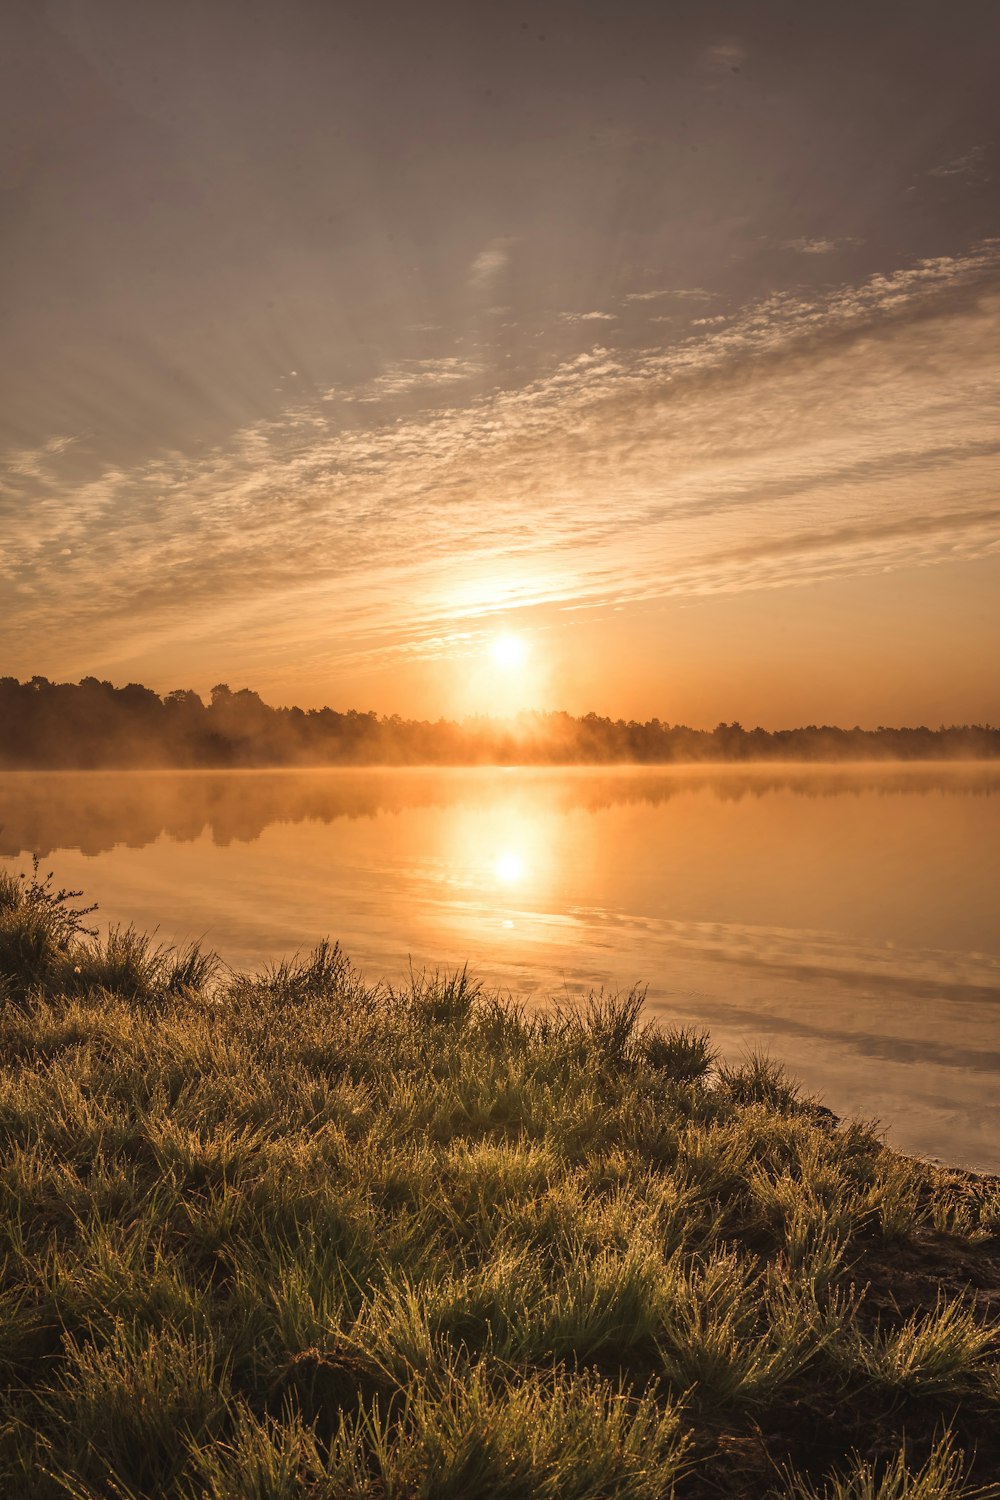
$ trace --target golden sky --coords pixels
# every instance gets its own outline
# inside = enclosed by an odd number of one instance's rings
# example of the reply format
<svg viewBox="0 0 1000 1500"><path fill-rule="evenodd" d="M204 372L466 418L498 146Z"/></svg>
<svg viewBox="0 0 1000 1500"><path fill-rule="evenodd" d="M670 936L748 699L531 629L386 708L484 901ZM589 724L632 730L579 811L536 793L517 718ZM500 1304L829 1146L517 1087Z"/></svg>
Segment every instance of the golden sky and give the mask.
<svg viewBox="0 0 1000 1500"><path fill-rule="evenodd" d="M0 674L143 681L158 689L254 686L267 700L428 716L539 707L687 721L894 723L1000 719L1000 150L992 89L1000 11L991 4L804 7L800 4L597 5L342 7L309 2L141 8L110 0L58 0L19 12L18 65L3 92L14 126L0 166L12 227L2 250L9 298L0 426Z"/></svg>

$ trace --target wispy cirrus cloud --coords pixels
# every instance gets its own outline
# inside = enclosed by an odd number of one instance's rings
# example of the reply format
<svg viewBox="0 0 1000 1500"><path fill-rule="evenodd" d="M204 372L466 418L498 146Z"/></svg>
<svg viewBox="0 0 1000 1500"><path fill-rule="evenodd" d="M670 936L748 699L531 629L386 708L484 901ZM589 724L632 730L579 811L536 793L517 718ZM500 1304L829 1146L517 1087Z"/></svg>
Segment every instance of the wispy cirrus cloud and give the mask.
<svg viewBox="0 0 1000 1500"><path fill-rule="evenodd" d="M928 175L939 178L956 178L972 181L980 180L985 176L984 165L984 152L982 147L976 146L961 155L931 169Z"/></svg>
<svg viewBox="0 0 1000 1500"><path fill-rule="evenodd" d="M738 71L746 57L746 50L743 44L736 39L730 38L707 47L704 56L705 61L711 69L731 71Z"/></svg>
<svg viewBox="0 0 1000 1500"><path fill-rule="evenodd" d="M481 288L489 287L508 266L510 259L510 248L503 242L495 241L483 248L474 258L469 268L469 280L472 285Z"/></svg>
<svg viewBox="0 0 1000 1500"><path fill-rule="evenodd" d="M657 301L669 298L683 300L706 301L713 300L714 294L702 288L669 288L663 289L629 293L624 298L625 302L640 302Z"/></svg>
<svg viewBox="0 0 1000 1500"><path fill-rule="evenodd" d="M483 373L483 363L466 357L449 356L437 358L411 359L391 363L373 379L353 387L330 387L322 396L321 400L366 404L379 404L416 393L425 393L439 387L450 386L475 379Z"/></svg>
<svg viewBox="0 0 1000 1500"><path fill-rule="evenodd" d="M609 321L616 321L617 314L597 310L584 312L560 312L558 316L560 321L570 323L579 323Z"/></svg>
<svg viewBox="0 0 1000 1500"><path fill-rule="evenodd" d="M7 659L15 666L20 642L59 642L60 659L88 670L96 658L141 662L159 644L211 632L224 642L252 639L260 663L295 648L300 659L328 662L448 653L486 628L491 612L521 607L557 611L793 585L828 577L986 554L998 545L1000 419L1000 247L990 243L964 256L928 261L814 298L790 291L759 301L662 349L619 352L597 346L521 387L440 399L482 372L461 358L394 365L364 387L289 406L280 418L243 428L224 446L200 455L162 454L130 470L79 471L80 453L65 444L13 456L4 474L5 551ZM347 424L336 413L345 396L355 412L371 403L373 419Z"/></svg>
<svg viewBox="0 0 1000 1500"><path fill-rule="evenodd" d="M839 237L804 237L783 241L780 248L808 255L827 255L862 244L860 239L849 236Z"/></svg>
<svg viewBox="0 0 1000 1500"><path fill-rule="evenodd" d="M26 449L14 450L7 455L4 466L9 474L26 478L43 478L49 473L52 462L72 447L79 439L72 435L58 435L52 437L38 449Z"/></svg>

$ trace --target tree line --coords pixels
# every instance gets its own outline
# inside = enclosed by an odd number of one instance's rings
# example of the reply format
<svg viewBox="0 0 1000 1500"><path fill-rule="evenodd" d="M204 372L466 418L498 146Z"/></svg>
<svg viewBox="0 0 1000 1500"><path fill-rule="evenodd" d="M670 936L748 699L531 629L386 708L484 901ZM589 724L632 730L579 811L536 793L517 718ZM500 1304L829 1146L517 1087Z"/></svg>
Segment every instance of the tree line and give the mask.
<svg viewBox="0 0 1000 1500"><path fill-rule="evenodd" d="M772 731L723 722L708 731L653 719L640 721L558 712L527 712L513 719L413 720L367 712L270 706L254 691L217 684L208 702L185 688L162 696L135 682L120 688L91 676L71 685L36 676L24 682L12 677L0 678L0 766L7 769L133 767L217 767L386 764L588 764L784 760L956 760L1000 757L1000 728L984 725L853 728L813 725Z"/></svg>

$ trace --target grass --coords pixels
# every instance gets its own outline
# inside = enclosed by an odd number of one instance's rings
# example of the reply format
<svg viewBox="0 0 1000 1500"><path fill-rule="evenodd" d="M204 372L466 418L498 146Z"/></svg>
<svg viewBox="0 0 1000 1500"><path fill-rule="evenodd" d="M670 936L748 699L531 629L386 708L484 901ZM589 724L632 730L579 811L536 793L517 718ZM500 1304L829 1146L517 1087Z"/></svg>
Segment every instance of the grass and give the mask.
<svg viewBox="0 0 1000 1500"><path fill-rule="evenodd" d="M35 871L30 879L0 883L0 1493L24 1497L210 1500L627 1497L785 1496L799 1500L920 1500L1000 1493L1000 1205L995 1184L900 1158L866 1125L839 1123L762 1056L720 1067L704 1035L645 1024L638 994L532 1016L480 991L467 973L415 977L405 989L366 986L334 944L256 975L225 975L197 948L174 954L127 930L99 939L84 927L85 910Z"/></svg>

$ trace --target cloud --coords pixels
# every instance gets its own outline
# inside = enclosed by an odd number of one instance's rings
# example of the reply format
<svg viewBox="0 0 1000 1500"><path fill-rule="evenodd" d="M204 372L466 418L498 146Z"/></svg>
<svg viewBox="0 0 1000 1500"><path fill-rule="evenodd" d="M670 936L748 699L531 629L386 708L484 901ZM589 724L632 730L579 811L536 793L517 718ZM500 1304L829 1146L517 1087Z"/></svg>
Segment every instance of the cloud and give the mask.
<svg viewBox="0 0 1000 1500"><path fill-rule="evenodd" d="M595 321L614 321L618 318L616 314L600 311L590 311L586 312L560 312L558 316L560 321L572 323Z"/></svg>
<svg viewBox="0 0 1000 1500"><path fill-rule="evenodd" d="M733 39L728 39L707 48L704 54L704 60L710 67L721 70L738 71L746 58L746 49L741 43Z"/></svg>
<svg viewBox="0 0 1000 1500"><path fill-rule="evenodd" d="M56 435L34 450L18 449L9 453L0 468L10 475L37 479L52 478L57 471L57 461L80 441L79 436Z"/></svg>
<svg viewBox="0 0 1000 1500"><path fill-rule="evenodd" d="M666 298L686 299L702 301L712 300L713 294L702 288L675 288L669 289L653 290L626 294L624 301L629 302L640 302L658 300Z"/></svg>
<svg viewBox="0 0 1000 1500"><path fill-rule="evenodd" d="M713 316L692 319L692 326L701 327L715 326L724 323L728 320L726 315L721 314Z"/></svg>
<svg viewBox="0 0 1000 1500"><path fill-rule="evenodd" d="M928 175L940 178L954 177L969 180L984 179L983 161L984 157L983 147L977 146L964 154L945 163L931 169Z"/></svg>
<svg viewBox="0 0 1000 1500"><path fill-rule="evenodd" d="M856 237L845 236L837 238L813 238L803 237L781 242L780 248L810 255L823 255L860 245L864 242Z"/></svg>
<svg viewBox="0 0 1000 1500"><path fill-rule="evenodd" d="M453 356L449 357L404 360L389 364L378 376L361 386L350 389L333 387L328 390L321 399L373 404L388 402L395 398L476 379L484 372L482 364L473 360Z"/></svg>
<svg viewBox="0 0 1000 1500"><path fill-rule="evenodd" d="M469 280L472 285L478 287L490 286L510 262L510 251L503 243L495 241L481 250L471 263L469 270Z"/></svg>
<svg viewBox="0 0 1000 1500"><path fill-rule="evenodd" d="M440 654L488 627L492 612L522 607L564 611L793 585L889 568L984 556L998 549L1000 431L1000 246L991 242L964 256L931 259L816 297L787 292L748 304L722 323L702 324L665 348L618 352L599 347L561 362L525 385L483 393L480 366L460 358L402 362L328 402L301 399L278 418L244 427L222 447L200 454L163 453L132 469L83 467L84 448L14 454L7 466L0 509L9 604L4 617L6 670L34 670L42 641L51 670L138 670L167 644L210 642L219 653L250 653L261 675L280 662L319 665ZM74 564L57 571L53 551L71 547Z"/></svg>

